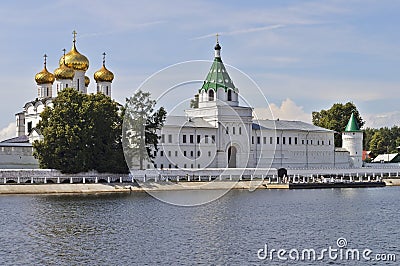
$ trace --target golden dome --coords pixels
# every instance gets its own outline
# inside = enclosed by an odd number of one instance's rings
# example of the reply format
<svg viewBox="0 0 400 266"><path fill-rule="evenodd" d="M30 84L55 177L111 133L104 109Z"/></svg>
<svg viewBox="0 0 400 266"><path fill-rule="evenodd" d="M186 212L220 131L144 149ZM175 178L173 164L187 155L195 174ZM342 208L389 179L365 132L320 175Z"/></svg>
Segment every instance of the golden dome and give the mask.
<svg viewBox="0 0 400 266"><path fill-rule="evenodd" d="M104 64L103 64L102 68L95 72L94 75L94 79L98 82L112 82L114 78L114 74L106 68Z"/></svg>
<svg viewBox="0 0 400 266"><path fill-rule="evenodd" d="M71 79L71 81L74 77L75 71L72 69L68 67L63 63L61 66L54 71L54 75L57 80L67 79Z"/></svg>
<svg viewBox="0 0 400 266"><path fill-rule="evenodd" d="M66 66L75 70L79 70L86 71L89 67L89 60L83 55L81 54L76 50L75 41L70 52L68 52L65 56L65 64ZM62 56L59 61L59 64L61 67L64 61L64 56Z"/></svg>
<svg viewBox="0 0 400 266"><path fill-rule="evenodd" d="M88 76L86 76L84 77L85 81L85 87L88 87L89 83L90 85L90 80Z"/></svg>
<svg viewBox="0 0 400 266"><path fill-rule="evenodd" d="M48 71L45 64L43 69L38 73L35 76L35 80L38 85L51 83L52 85L54 82L55 78L53 74Z"/></svg>

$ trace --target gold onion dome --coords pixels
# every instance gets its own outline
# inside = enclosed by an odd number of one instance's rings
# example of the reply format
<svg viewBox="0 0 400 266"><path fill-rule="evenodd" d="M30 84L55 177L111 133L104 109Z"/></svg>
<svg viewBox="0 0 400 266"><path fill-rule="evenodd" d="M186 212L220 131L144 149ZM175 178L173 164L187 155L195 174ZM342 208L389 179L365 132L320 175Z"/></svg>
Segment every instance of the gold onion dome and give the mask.
<svg viewBox="0 0 400 266"><path fill-rule="evenodd" d="M63 63L61 66L54 71L55 78L58 80L65 79L71 79L71 81L74 77L75 71L72 69L68 67Z"/></svg>
<svg viewBox="0 0 400 266"><path fill-rule="evenodd" d="M114 78L114 74L105 67L105 53L103 53L103 64L101 69L100 69L94 73L94 78L96 81L97 82L112 82Z"/></svg>
<svg viewBox="0 0 400 266"><path fill-rule="evenodd" d="M52 84L54 83L55 79L54 75L48 71L46 65L46 61L47 55L44 55L45 60L44 63L44 67L40 72L35 75L35 80L38 85L51 83Z"/></svg>
<svg viewBox="0 0 400 266"><path fill-rule="evenodd" d="M85 81L85 87L88 87L89 83L90 85L90 80L88 76L86 76L84 77Z"/></svg>
<svg viewBox="0 0 400 266"><path fill-rule="evenodd" d="M66 66L73 69L74 70L79 70L86 71L89 67L89 60L83 55L77 51L76 46L76 32L74 31L73 45L71 51L61 57L59 61L59 65L61 66L65 63Z"/></svg>

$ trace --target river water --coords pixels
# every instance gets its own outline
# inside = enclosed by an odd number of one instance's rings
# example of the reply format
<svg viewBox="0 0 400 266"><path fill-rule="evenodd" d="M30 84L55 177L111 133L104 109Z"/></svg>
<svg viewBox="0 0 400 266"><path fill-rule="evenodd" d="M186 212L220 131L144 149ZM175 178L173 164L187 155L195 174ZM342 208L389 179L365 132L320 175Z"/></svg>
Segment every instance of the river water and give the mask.
<svg viewBox="0 0 400 266"><path fill-rule="evenodd" d="M212 265L280 265L290 264L311 265L366 265L397 265L400 258L400 187L384 188L304 190L259 190L252 192L241 190L231 191L223 197L210 203L195 207L180 207L164 203L144 193L84 195L58 195L0 196L0 265L191 265L195 264ZM377 254L396 254L396 262L367 261L362 257L358 262L352 257L340 258L338 254L350 248L362 250L371 249L368 259ZM327 253L320 261L296 257L296 249L300 255L303 249L315 249L318 256L322 249L330 247L338 249L330 259ZM265 258L265 244L269 255L271 249L283 249L288 251L279 258L276 253ZM339 238L345 238L339 247L337 242ZM193 194L202 192L193 190Z"/></svg>

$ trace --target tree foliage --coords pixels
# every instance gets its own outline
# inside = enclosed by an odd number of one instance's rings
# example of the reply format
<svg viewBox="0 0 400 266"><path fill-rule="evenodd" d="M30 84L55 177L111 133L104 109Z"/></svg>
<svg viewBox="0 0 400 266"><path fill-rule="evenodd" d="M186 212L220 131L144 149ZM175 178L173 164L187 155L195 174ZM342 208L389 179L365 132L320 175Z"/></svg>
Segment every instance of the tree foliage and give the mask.
<svg viewBox="0 0 400 266"><path fill-rule="evenodd" d="M365 139L364 141L366 150L369 150L375 155L386 153L396 153L397 149L400 145L400 127L396 126L391 127L393 128L383 127L379 129L367 128L364 133Z"/></svg>
<svg viewBox="0 0 400 266"><path fill-rule="evenodd" d="M72 88L65 88L53 102L53 107L46 107L41 114L42 119L37 127L43 136L43 140L34 142L34 155L39 161L40 167L47 168L58 169L65 173L72 173L85 172L91 170L102 172L127 173L128 169L123 156L121 136L123 118L118 104L110 98L102 94L87 95L83 94Z"/></svg>
<svg viewBox="0 0 400 266"><path fill-rule="evenodd" d="M338 103L334 104L330 109L326 110L322 110L318 112L312 112L312 121L314 125L333 130L337 132L343 132L353 112L360 128L365 124L359 113L354 103L350 102L345 103L347 104ZM335 136L335 147L342 147L342 140L341 135L337 134Z"/></svg>
<svg viewBox="0 0 400 266"><path fill-rule="evenodd" d="M156 133L163 127L166 116L166 110L162 107L155 111L154 110L157 101L151 99L151 95L149 92L145 92L138 90L131 98L126 99L124 125L123 133L125 158L127 159L129 167L131 169L135 168L144 169L144 162L153 162L154 157L154 151L158 151L158 143L160 136Z"/></svg>

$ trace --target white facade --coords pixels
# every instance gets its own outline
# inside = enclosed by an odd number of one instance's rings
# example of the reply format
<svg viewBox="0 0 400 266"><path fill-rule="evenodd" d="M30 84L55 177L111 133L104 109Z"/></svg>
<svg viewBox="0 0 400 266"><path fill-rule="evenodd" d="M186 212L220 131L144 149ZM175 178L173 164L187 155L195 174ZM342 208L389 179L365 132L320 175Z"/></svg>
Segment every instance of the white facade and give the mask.
<svg viewBox="0 0 400 266"><path fill-rule="evenodd" d="M342 135L342 140L343 142L342 147L348 151L350 152L351 167L358 168L362 167L363 162L362 159L363 136L363 132L343 132Z"/></svg>

